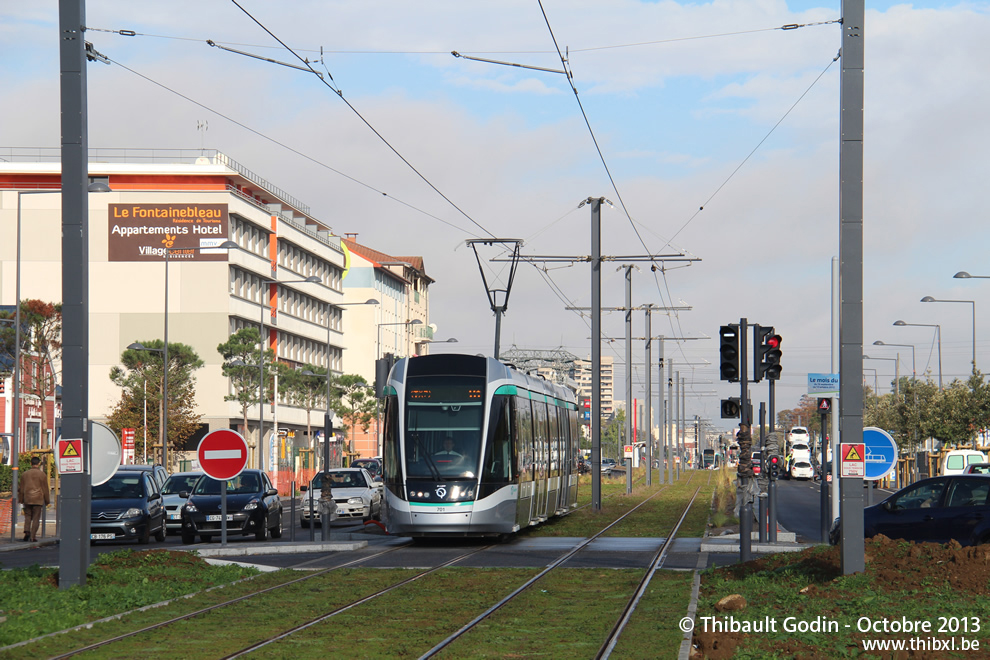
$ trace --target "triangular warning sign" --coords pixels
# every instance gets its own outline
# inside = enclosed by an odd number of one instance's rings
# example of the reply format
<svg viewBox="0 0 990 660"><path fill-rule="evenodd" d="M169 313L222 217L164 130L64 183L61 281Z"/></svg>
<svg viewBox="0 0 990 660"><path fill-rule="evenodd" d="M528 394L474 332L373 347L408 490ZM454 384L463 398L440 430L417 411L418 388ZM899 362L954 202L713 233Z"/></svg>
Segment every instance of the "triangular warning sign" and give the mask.
<svg viewBox="0 0 990 660"><path fill-rule="evenodd" d="M74 443L66 442L63 447L61 454L62 457L78 457L79 454Z"/></svg>
<svg viewBox="0 0 990 660"><path fill-rule="evenodd" d="M819 407L820 410L826 410L826 412L830 408L828 399L821 399L821 401Z"/></svg>
<svg viewBox="0 0 990 660"><path fill-rule="evenodd" d="M861 461L864 459L860 455L857 449L856 445L851 445L846 455L843 460L848 461Z"/></svg>

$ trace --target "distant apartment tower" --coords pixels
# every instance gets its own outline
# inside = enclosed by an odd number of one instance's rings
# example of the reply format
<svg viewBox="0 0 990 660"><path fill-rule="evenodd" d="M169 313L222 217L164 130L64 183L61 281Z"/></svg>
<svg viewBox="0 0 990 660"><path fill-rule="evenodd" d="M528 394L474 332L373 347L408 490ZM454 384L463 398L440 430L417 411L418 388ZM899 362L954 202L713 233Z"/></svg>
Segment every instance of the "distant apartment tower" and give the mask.
<svg viewBox="0 0 990 660"><path fill-rule="evenodd" d="M600 370L601 390L598 394L601 407L601 417L609 417L614 411L614 358L610 356L602 356ZM574 362L574 376L578 389L578 399L586 398L590 400L593 396L592 385L592 363L590 359L578 360Z"/></svg>

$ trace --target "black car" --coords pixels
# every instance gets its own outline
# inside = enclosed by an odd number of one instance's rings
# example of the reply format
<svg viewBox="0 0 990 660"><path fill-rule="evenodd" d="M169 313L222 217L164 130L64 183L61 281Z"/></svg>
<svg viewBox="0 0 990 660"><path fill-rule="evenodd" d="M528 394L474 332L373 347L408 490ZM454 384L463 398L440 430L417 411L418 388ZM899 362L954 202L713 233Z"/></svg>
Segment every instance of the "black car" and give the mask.
<svg viewBox="0 0 990 660"><path fill-rule="evenodd" d="M356 468L364 468L375 478L382 476L382 469L381 462L376 458L360 458L352 461L349 467Z"/></svg>
<svg viewBox="0 0 990 660"><path fill-rule="evenodd" d="M878 504L864 509L864 536L869 537L880 534L890 538L910 541L944 543L954 540L964 546L990 543L990 478L982 475L950 475L921 480L897 492ZM841 521L837 518L828 536L832 544L838 543Z"/></svg>
<svg viewBox="0 0 990 660"><path fill-rule="evenodd" d="M280 538L282 534L282 506L277 489L273 488L268 475L261 470L250 469L227 481L227 534L240 535L254 534L257 541L264 541L270 533L273 538ZM181 508L181 541L186 544L193 543L197 534L205 542L222 533L221 505L221 481L206 477L199 479L191 493L180 493L180 497L185 495L186 502Z"/></svg>
<svg viewBox="0 0 990 660"><path fill-rule="evenodd" d="M143 544L148 543L153 533L157 541L164 541L166 532L165 517L162 495L152 475L148 471L130 470L119 470L107 481L91 488L91 508L90 539L92 543L98 540L135 540Z"/></svg>

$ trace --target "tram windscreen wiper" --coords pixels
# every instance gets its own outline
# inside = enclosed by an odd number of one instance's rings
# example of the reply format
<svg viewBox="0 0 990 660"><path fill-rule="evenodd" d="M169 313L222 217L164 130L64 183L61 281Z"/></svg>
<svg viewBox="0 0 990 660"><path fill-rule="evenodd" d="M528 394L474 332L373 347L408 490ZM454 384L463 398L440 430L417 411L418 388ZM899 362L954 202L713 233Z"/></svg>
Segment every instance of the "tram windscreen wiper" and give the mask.
<svg viewBox="0 0 990 660"><path fill-rule="evenodd" d="M435 480L440 481L441 477L439 470L433 461L432 458L420 441L418 434L410 433L410 436L422 453L426 463L429 468L432 475Z"/></svg>

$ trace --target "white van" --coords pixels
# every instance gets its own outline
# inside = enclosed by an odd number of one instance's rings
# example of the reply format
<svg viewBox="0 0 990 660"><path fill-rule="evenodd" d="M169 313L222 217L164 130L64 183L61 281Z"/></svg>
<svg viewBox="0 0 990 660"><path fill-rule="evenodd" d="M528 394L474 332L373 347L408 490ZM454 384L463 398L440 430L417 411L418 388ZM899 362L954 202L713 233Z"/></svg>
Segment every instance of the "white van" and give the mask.
<svg viewBox="0 0 990 660"><path fill-rule="evenodd" d="M982 452L974 450L952 450L945 455L942 464L941 475L962 474L967 466L974 463L983 463L987 462L987 456Z"/></svg>

